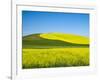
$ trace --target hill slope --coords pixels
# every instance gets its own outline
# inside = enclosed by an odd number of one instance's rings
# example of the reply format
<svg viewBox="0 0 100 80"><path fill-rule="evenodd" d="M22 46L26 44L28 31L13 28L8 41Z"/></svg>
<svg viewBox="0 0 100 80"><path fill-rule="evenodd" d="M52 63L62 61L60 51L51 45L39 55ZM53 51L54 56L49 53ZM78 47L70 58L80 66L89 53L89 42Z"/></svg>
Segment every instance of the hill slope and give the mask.
<svg viewBox="0 0 100 80"><path fill-rule="evenodd" d="M23 46L23 48L46 48L61 47L71 47L75 46L76 47L80 47L89 46L89 39L85 37L71 34L57 33L46 33L44 34L34 34L26 36L23 37L23 42L22 40Z"/></svg>
<svg viewBox="0 0 100 80"><path fill-rule="evenodd" d="M45 34L40 34L41 37L48 39L55 40L59 40L72 43L81 44L89 44L89 39L86 37L72 34L58 33L47 33Z"/></svg>

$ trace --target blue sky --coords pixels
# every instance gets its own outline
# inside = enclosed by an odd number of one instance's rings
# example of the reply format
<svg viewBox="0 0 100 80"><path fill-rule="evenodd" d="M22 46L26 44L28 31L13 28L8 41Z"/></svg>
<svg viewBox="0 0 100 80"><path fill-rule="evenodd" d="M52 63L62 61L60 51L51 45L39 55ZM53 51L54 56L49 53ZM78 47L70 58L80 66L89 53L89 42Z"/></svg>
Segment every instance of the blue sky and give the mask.
<svg viewBox="0 0 100 80"><path fill-rule="evenodd" d="M89 14L75 13L71 13L55 12L47 12L31 11L22 11L22 22L23 32L23 36L31 34L40 33L56 32L68 33L81 35L84 36L89 36Z"/></svg>

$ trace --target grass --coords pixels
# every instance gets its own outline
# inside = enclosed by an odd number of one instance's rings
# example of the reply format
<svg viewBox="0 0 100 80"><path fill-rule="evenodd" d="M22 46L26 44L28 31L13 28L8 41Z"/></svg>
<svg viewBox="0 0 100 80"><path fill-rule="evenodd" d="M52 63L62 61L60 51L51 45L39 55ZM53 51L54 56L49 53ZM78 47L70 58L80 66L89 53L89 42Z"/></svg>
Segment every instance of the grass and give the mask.
<svg viewBox="0 0 100 80"><path fill-rule="evenodd" d="M23 69L38 68L42 68L59 67L64 67L81 66L88 66L89 64L89 42L88 38L81 36L74 35L70 34L52 33L49 33L45 34L34 34L26 36L23 37L22 46L23 46L22 53L22 65ZM80 41L80 42L78 41L79 39Z"/></svg>

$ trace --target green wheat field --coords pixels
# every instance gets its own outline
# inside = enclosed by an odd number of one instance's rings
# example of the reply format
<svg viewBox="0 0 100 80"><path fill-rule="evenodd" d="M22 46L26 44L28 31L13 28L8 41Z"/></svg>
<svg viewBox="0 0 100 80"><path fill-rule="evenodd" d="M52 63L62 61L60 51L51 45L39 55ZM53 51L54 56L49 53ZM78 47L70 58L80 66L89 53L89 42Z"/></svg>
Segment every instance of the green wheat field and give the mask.
<svg viewBox="0 0 100 80"><path fill-rule="evenodd" d="M52 33L47 33L33 34L25 36L22 37L22 65L23 69L41 68L63 67L84 66L89 66L89 38L87 37L82 36L73 34L60 33L56 32L50 32Z"/></svg>

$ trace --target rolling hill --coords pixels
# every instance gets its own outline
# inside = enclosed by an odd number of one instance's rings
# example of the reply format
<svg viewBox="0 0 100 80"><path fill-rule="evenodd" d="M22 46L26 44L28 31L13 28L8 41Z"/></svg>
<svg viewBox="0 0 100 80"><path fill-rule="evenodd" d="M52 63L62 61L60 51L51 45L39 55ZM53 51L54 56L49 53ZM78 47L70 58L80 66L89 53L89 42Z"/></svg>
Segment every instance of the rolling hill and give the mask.
<svg viewBox="0 0 100 80"><path fill-rule="evenodd" d="M23 48L52 48L55 47L53 48L62 47L75 47L73 46L78 47L82 47L89 46L89 40L87 37L71 34L59 33L55 32L53 33L46 33L34 34L28 35L23 37L23 42L22 40L23 44Z"/></svg>

